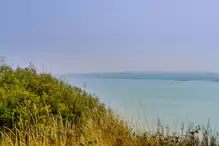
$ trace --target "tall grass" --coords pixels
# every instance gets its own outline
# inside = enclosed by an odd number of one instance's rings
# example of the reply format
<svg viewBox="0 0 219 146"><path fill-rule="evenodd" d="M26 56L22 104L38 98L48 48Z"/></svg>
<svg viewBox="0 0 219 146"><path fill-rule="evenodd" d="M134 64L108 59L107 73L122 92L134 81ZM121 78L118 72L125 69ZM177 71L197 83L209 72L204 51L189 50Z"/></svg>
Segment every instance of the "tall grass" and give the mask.
<svg viewBox="0 0 219 146"><path fill-rule="evenodd" d="M25 121L25 119L20 118L20 126L17 128L15 124L11 129L7 127L2 127L1 132L1 145L18 145L16 146L23 145L64 145L105 145L103 144L112 145L117 145L124 144L129 145L133 143L133 140L131 135L131 131L128 126L125 122L119 119L119 116L112 115L111 113L104 118L102 118L98 123L96 119L88 119L84 127L83 126L83 131L78 131L76 126L71 124L71 121L67 121L63 122L61 114L59 118L55 118L51 115L52 116L48 115L47 122L43 124L38 122L38 117L34 117L34 113L30 113L35 123L34 125L29 121Z"/></svg>
<svg viewBox="0 0 219 146"><path fill-rule="evenodd" d="M47 124L38 124L37 122L38 118L34 117L34 113L28 115L33 117L36 123L34 126L29 121L25 121L25 119L21 119L21 125L19 128L15 125L10 129L6 127L2 127L1 134L0 145L5 146L9 145L20 146L39 146L46 145L63 146L67 145L78 146L138 146L192 146L216 146L218 134L214 135L209 126L201 128L200 126L195 127L192 123L184 133L184 127L182 126L181 132L177 133L170 132L169 127L163 127L158 119L157 130L156 132L145 131L145 133L138 133L132 129L129 125L120 119L119 116L111 115L102 119L100 123L95 122L95 119L89 119L86 124L82 133L78 133L77 127L76 127L69 122L68 121L64 122L62 121L61 114L59 119L55 119L53 116L49 116L48 119Z"/></svg>

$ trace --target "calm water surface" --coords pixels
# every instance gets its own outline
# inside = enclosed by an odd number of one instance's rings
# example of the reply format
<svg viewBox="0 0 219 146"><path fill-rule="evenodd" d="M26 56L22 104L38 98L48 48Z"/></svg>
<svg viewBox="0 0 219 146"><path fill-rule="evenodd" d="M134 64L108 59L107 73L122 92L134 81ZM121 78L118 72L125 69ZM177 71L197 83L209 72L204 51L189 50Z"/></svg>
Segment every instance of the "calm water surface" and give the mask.
<svg viewBox="0 0 219 146"><path fill-rule="evenodd" d="M123 116L127 120L132 121L142 129L147 128L153 129L157 124L158 116L161 121L163 125L169 125L172 130L179 130L183 121L186 124L191 122L196 124L203 125L207 125L209 118L210 120L210 124L214 130L219 131L219 110L219 82L207 81L185 81L157 80L114 79L99 78L85 77L65 77L68 82L79 87L83 87L86 82L86 89L89 93L97 95L100 99L100 100L108 105Z"/></svg>

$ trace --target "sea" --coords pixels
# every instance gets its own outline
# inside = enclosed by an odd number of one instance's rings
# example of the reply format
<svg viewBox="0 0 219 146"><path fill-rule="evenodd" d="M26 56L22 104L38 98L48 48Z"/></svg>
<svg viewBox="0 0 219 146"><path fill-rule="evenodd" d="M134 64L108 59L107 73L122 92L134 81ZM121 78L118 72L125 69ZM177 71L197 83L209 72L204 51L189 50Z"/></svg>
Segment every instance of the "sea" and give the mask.
<svg viewBox="0 0 219 146"><path fill-rule="evenodd" d="M69 74L61 75L67 82L75 86L86 89L87 92L96 96L99 97L100 101L104 103L111 108L117 113L121 115L121 117L136 128L136 130L142 131L147 130L154 130L159 123L173 131L179 131L183 128L193 125L198 126L196 125L205 126L210 125L212 132L219 132L219 73L195 73L197 72L189 73L172 73L161 72L157 73L151 72L147 73L143 72L120 72L118 73L101 73L79 74Z"/></svg>

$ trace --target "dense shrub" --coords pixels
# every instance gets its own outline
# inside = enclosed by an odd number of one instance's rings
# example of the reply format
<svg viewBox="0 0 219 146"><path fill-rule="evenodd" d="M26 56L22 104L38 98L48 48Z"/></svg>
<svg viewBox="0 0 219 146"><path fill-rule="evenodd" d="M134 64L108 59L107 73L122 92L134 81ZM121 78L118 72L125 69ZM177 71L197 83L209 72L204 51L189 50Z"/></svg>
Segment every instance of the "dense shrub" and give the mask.
<svg viewBox="0 0 219 146"><path fill-rule="evenodd" d="M65 121L70 121L78 127L83 127L85 121L94 116L98 121L98 117L106 115L108 110L106 109L104 104L101 104L97 98L90 95L81 89L70 85L65 83L65 82L46 73L42 73L38 74L36 70L32 67L25 68L23 69L18 67L18 68L14 70L9 66L3 64L0 68L0 127L5 126L11 128L15 125L19 127L21 119L26 120L30 122L34 125L34 117L38 117L40 123L46 124L47 118L51 115L55 118L61 118ZM31 112L32 116L29 116Z"/></svg>
<svg viewBox="0 0 219 146"><path fill-rule="evenodd" d="M105 106L105 104L101 103L97 97L89 94L86 91L68 84L63 80L57 78L47 73L38 73L34 67L18 68L14 69L7 65L1 65L0 68L0 145L26 145L31 142L32 144L45 145L51 144L53 143L57 145L81 145L93 143L116 143L118 138L122 137L126 139L126 143L131 140L131 129L128 128L128 124L121 120L119 116L115 115L113 111Z"/></svg>

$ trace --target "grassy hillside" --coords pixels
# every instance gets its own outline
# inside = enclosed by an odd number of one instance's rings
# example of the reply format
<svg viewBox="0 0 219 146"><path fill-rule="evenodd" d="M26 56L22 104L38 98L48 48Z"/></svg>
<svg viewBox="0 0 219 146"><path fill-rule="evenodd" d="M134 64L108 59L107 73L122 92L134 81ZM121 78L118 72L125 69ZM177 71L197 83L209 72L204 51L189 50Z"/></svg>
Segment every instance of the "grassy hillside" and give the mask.
<svg viewBox="0 0 219 146"><path fill-rule="evenodd" d="M62 80L54 77L46 73L39 73L32 67L12 69L9 65L1 65L0 69L0 145L28 145L32 146L45 145L78 145L82 146L93 145L104 146L102 145L113 146L120 146L171 145L215 145L216 137L208 130L211 128L202 128L198 127L194 129L190 128L185 132L179 133L171 133L158 122L157 133L146 132L141 134L133 130L133 126L124 121L109 108L99 101L97 97L90 95L81 89L70 85L66 83ZM202 139L198 139L198 134L202 133Z"/></svg>

